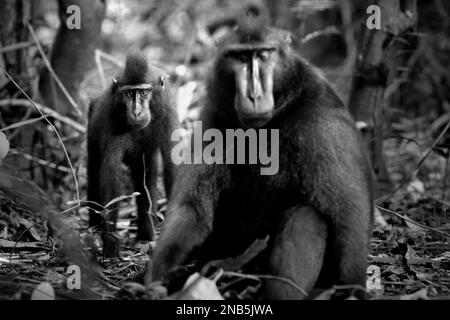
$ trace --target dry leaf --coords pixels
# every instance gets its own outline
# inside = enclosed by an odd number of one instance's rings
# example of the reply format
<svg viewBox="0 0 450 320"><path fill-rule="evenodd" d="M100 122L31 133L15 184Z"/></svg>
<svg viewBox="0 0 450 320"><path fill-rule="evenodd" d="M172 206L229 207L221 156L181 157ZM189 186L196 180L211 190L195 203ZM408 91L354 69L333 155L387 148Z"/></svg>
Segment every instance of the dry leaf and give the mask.
<svg viewBox="0 0 450 320"><path fill-rule="evenodd" d="M55 295L54 290L51 284L47 282L42 282L35 288L32 294L31 299L32 300L55 300Z"/></svg>
<svg viewBox="0 0 450 320"><path fill-rule="evenodd" d="M424 288L412 294L400 296L400 300L428 300L429 298L427 292L428 294L428 289L426 288Z"/></svg>
<svg viewBox="0 0 450 320"><path fill-rule="evenodd" d="M6 137L4 133L0 131L0 165L1 165L3 160L6 156L9 151L9 142Z"/></svg>
<svg viewBox="0 0 450 320"><path fill-rule="evenodd" d="M201 276L200 273L193 273L187 280L182 290L178 293L171 296L178 300L224 300L217 287L215 281L209 279Z"/></svg>

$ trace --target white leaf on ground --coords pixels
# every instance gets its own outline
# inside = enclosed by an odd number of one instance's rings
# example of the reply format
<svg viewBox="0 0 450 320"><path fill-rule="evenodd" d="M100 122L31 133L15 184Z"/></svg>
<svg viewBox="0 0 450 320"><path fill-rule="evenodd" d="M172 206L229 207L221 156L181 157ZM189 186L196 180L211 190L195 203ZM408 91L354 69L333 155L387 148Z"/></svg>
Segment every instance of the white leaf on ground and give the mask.
<svg viewBox="0 0 450 320"><path fill-rule="evenodd" d="M414 202L416 202L422 197L425 192L425 187L422 181L415 179L409 183L406 189L407 189L407 191L412 198Z"/></svg>
<svg viewBox="0 0 450 320"><path fill-rule="evenodd" d="M187 280L180 294L177 298L179 300L224 300L217 287L215 281L209 279L201 276L200 273L193 273Z"/></svg>
<svg viewBox="0 0 450 320"><path fill-rule="evenodd" d="M6 137L4 133L0 131L0 165L1 165L4 158L5 158L9 151L9 142Z"/></svg>
<svg viewBox="0 0 450 320"><path fill-rule="evenodd" d="M379 227L381 230L385 230L386 231L390 229L390 227L379 210L379 209L375 207L374 210L374 219L375 225Z"/></svg>
<svg viewBox="0 0 450 320"><path fill-rule="evenodd" d="M51 284L47 282L42 282L35 288L32 294L31 299L32 300L55 300L55 295L54 290Z"/></svg>

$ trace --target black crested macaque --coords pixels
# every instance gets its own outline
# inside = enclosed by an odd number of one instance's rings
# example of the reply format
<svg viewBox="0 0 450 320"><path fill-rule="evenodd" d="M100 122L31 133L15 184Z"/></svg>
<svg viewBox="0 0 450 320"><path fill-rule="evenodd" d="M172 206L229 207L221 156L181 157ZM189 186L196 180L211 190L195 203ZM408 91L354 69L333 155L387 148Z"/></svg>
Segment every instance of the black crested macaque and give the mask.
<svg viewBox="0 0 450 320"><path fill-rule="evenodd" d="M164 71L154 65L149 65L146 58L140 52L133 52L127 56L125 69L104 94L92 102L89 109L88 138L87 142L88 154L88 193L87 200L104 205L121 194L121 175L119 174L122 162L128 166L135 191L140 193L136 200L137 204L138 227L137 240L153 240L155 236L154 224L149 214L150 204L152 213L156 213L157 187L157 151L160 152L164 168L164 187L168 197L172 186L175 169L170 155L173 145L171 138L172 131L179 127L179 122L175 108L172 102L172 94ZM119 243L114 234L117 217L117 205L106 212L106 219L94 211L90 211L90 225L104 231L104 256L113 257L118 255Z"/></svg>
<svg viewBox="0 0 450 320"><path fill-rule="evenodd" d="M269 27L263 18L245 17L220 45L207 85L208 100L201 116L203 131L214 127L224 134L227 128L279 129L279 172L273 175L261 175L261 164L212 164L182 165L179 169L169 201L166 221L157 243L155 254L147 275L147 282L161 280L171 271L193 259L201 266L211 260L237 256L250 246L255 239L270 235L270 242L262 268L273 275L290 279L310 294L316 288L328 288L334 285L352 285L365 287L368 246L372 222L372 204L371 173L360 139L359 133L348 111L331 87L310 64L291 49L289 33ZM302 299L306 295L280 280L265 280L264 297L270 299Z"/></svg>

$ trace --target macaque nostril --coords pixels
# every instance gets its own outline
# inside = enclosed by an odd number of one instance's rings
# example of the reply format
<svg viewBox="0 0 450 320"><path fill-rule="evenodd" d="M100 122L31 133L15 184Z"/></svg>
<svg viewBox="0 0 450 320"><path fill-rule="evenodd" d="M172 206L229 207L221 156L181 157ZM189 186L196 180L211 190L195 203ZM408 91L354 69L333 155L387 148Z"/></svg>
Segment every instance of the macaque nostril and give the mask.
<svg viewBox="0 0 450 320"><path fill-rule="evenodd" d="M261 91L262 91L259 85L260 84L254 84L253 88L248 88L248 90L247 95L249 99L253 102L257 101L257 100L261 99L262 95Z"/></svg>
<svg viewBox="0 0 450 320"><path fill-rule="evenodd" d="M258 101L261 97L261 95L257 93L253 92L249 92L248 96L247 94L249 100L254 103Z"/></svg>
<svg viewBox="0 0 450 320"><path fill-rule="evenodd" d="M247 93L248 98L252 101L255 101L258 97L257 93L253 90L249 90L248 95Z"/></svg>

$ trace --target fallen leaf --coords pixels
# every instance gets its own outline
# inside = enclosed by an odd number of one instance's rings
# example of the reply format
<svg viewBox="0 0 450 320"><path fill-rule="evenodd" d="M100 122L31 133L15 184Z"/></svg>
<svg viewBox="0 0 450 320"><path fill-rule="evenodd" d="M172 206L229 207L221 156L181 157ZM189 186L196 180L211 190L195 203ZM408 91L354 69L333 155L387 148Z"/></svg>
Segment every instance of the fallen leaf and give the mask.
<svg viewBox="0 0 450 320"><path fill-rule="evenodd" d="M376 206L374 209L374 221L375 225L379 227L380 229L385 231L389 230L390 226L389 225L384 218L380 211Z"/></svg>
<svg viewBox="0 0 450 320"><path fill-rule="evenodd" d="M412 198L413 202L417 202L423 195L425 192L425 187L422 181L415 179L408 184L406 189L410 197Z"/></svg>
<svg viewBox="0 0 450 320"><path fill-rule="evenodd" d="M46 280L50 283L55 283L53 284L62 283L64 279L62 275L57 272L53 270L48 270L46 276Z"/></svg>
<svg viewBox="0 0 450 320"><path fill-rule="evenodd" d="M19 224L20 224L24 227L26 231L33 239L37 241L41 241L42 239L41 237L34 226L34 224L27 220L22 218L19 218L18 220Z"/></svg>
<svg viewBox="0 0 450 320"><path fill-rule="evenodd" d="M145 287L142 284L134 282L125 282L123 286L126 290L134 294L135 295L138 293L144 294L146 291Z"/></svg>
<svg viewBox="0 0 450 320"><path fill-rule="evenodd" d="M34 289L31 298L31 300L55 300L55 295L54 290L51 284L47 282L42 282Z"/></svg>
<svg viewBox="0 0 450 320"><path fill-rule="evenodd" d="M204 266L202 270L202 274L206 274L211 267L215 267L221 269L225 271L234 271L239 269L249 262L254 258L267 247L268 239L269 241L269 236L265 237L267 238L261 239L257 239L240 255L236 257L231 257L224 259L211 261Z"/></svg>
<svg viewBox="0 0 450 320"><path fill-rule="evenodd" d="M0 131L0 165L1 165L3 160L6 156L9 151L9 142L6 137L4 133Z"/></svg>
<svg viewBox="0 0 450 320"><path fill-rule="evenodd" d="M224 300L217 287L216 282L207 278L203 277L198 272L191 275L187 280L182 290L170 296L169 299L184 300Z"/></svg>
<svg viewBox="0 0 450 320"><path fill-rule="evenodd" d="M406 295L401 296L400 299L401 300L427 300L429 299L428 294L428 289L426 288L422 288L422 289L414 293Z"/></svg>

